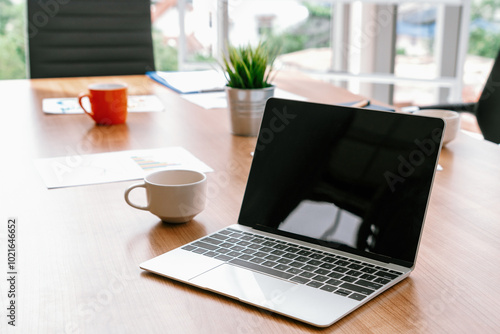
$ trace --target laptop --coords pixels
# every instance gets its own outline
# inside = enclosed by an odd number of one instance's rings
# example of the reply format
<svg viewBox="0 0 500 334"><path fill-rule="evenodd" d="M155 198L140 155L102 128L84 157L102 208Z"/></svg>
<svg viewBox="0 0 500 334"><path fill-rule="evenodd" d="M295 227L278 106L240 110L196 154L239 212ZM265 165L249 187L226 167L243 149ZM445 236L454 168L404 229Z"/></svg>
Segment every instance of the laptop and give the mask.
<svg viewBox="0 0 500 334"><path fill-rule="evenodd" d="M319 327L329 326L406 278L414 268L431 189L441 148L444 123L442 119L407 114L272 98L267 102L237 223L140 264L144 270L233 298L242 302Z"/></svg>

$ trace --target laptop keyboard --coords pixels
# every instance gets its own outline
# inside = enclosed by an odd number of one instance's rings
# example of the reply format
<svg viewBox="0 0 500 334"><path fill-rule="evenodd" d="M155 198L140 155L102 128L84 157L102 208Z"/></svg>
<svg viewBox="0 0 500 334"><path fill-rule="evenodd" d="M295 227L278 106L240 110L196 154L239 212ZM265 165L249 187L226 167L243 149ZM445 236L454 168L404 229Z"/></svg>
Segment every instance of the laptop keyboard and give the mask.
<svg viewBox="0 0 500 334"><path fill-rule="evenodd" d="M403 273L357 260L316 250L311 248L229 228L227 228L216 233L198 240L182 247L182 249L214 258L259 272L330 292L360 301L373 293Z"/></svg>

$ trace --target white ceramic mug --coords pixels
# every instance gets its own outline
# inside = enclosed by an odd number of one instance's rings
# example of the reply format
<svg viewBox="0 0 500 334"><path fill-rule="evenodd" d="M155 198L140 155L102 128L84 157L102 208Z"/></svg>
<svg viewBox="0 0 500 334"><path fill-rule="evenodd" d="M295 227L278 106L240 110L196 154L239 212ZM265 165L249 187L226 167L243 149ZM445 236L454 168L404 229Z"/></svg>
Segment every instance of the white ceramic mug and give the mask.
<svg viewBox="0 0 500 334"><path fill-rule="evenodd" d="M144 178L144 182L132 185L126 189L124 196L127 203L131 206L135 208L148 211L157 216L164 222L175 223L183 223L191 220L205 208L206 198L207 179L205 174L200 172L189 170L164 170L149 174ZM132 203L129 198L129 195L132 190L139 187L145 188L147 197L147 205L143 206Z"/></svg>
<svg viewBox="0 0 500 334"><path fill-rule="evenodd" d="M455 139L459 131L460 127L460 116L458 112L453 111L449 110L437 109L422 109L414 112L415 115L420 115L441 118L444 120L446 125L445 130L443 137L443 146Z"/></svg>

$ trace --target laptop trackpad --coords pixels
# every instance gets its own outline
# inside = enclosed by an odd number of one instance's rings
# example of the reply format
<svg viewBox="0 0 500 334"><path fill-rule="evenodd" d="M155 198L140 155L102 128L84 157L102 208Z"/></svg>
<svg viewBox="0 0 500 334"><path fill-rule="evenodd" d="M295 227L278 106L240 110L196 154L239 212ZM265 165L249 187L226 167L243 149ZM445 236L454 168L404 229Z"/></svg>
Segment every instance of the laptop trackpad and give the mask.
<svg viewBox="0 0 500 334"><path fill-rule="evenodd" d="M245 302L269 308L273 308L273 303L279 303L282 295L286 292L299 287L295 284L235 266L227 264L223 264L188 281L196 285L233 297Z"/></svg>
<svg viewBox="0 0 500 334"><path fill-rule="evenodd" d="M200 275L190 280L191 284L235 298L247 303L301 320L314 325L323 327L328 326L360 304L360 303L351 299L317 289L271 277L249 270L228 264L223 264Z"/></svg>

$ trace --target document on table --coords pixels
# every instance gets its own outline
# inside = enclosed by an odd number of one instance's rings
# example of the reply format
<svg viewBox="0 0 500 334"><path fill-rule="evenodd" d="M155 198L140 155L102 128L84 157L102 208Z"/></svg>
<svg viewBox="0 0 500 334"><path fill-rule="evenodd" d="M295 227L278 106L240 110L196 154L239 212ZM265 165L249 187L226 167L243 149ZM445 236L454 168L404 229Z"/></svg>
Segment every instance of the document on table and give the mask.
<svg viewBox="0 0 500 334"><path fill-rule="evenodd" d="M210 173L214 170L181 146L155 149L125 151L84 155L77 155L61 157L39 159L35 160L35 165L48 189L86 185L141 179L150 172L169 169L187 169Z"/></svg>
<svg viewBox="0 0 500 334"><path fill-rule="evenodd" d="M78 98L74 97L70 98L49 98L43 99L42 104L44 113L51 114L82 114L84 112L78 102ZM128 97L128 112L159 112L164 110L164 106L157 96L153 95L132 95ZM86 98L82 100L82 102L87 110L90 110L90 102Z"/></svg>
<svg viewBox="0 0 500 334"><path fill-rule="evenodd" d="M212 70L202 70L198 71L174 71L170 72L166 71L150 71L145 74L152 79L181 94L188 94L219 91L223 91L226 84L226 80L223 73Z"/></svg>
<svg viewBox="0 0 500 334"><path fill-rule="evenodd" d="M206 109L223 108L227 108L227 101L225 92L206 92L208 93L190 94L186 95L182 95L183 98L193 103ZM298 100L303 101L307 100L306 98L283 90L276 87L274 97L293 100Z"/></svg>

